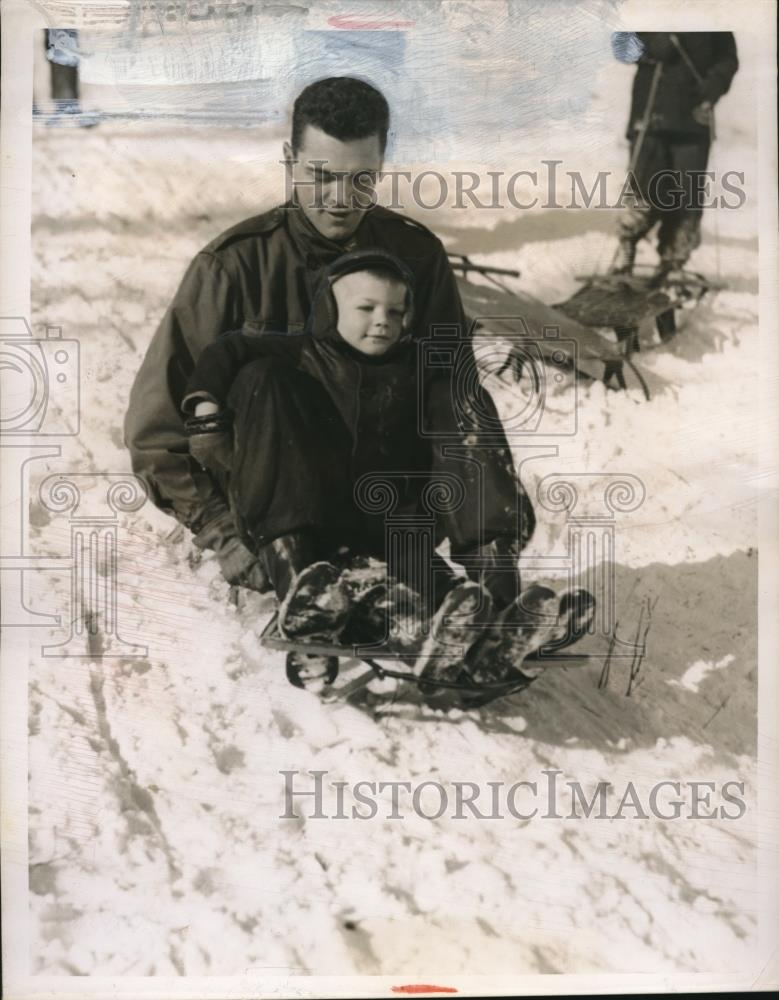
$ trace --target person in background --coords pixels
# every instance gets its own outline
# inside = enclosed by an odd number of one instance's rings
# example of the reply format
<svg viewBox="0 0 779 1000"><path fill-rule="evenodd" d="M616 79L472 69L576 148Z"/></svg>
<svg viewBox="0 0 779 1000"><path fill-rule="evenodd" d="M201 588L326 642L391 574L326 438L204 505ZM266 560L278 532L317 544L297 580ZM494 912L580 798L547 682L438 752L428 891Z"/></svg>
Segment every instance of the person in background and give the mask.
<svg viewBox="0 0 779 1000"><path fill-rule="evenodd" d="M614 54L624 62L637 62L627 134L631 144L631 171L635 201L622 213L618 225L619 246L612 269L614 273L631 274L634 265L637 243L659 223L657 248L660 260L652 282L659 285L683 267L699 244L705 185L695 177L705 171L715 134L714 107L727 91L738 68L736 42L731 32L619 32L612 39Z"/></svg>
<svg viewBox="0 0 779 1000"><path fill-rule="evenodd" d="M44 38L46 53L50 66L51 95L56 114L80 114L78 32L71 29L46 29Z"/></svg>

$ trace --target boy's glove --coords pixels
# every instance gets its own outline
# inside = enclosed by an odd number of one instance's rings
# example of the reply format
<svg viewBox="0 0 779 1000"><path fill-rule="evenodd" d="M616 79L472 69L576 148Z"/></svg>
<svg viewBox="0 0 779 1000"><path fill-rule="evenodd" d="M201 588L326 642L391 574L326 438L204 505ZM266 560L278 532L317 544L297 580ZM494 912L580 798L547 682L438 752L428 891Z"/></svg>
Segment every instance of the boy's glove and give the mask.
<svg viewBox="0 0 779 1000"><path fill-rule="evenodd" d="M238 536L233 518L228 509L209 522L194 536L193 541L197 548L214 550L223 576L228 583L245 587L262 593L271 589L271 584L259 560L243 543Z"/></svg>
<svg viewBox="0 0 779 1000"><path fill-rule="evenodd" d="M224 412L202 416L192 416L185 421L185 429L188 437L190 454L202 467L213 471L222 470L229 471L232 465L233 443L230 418Z"/></svg>

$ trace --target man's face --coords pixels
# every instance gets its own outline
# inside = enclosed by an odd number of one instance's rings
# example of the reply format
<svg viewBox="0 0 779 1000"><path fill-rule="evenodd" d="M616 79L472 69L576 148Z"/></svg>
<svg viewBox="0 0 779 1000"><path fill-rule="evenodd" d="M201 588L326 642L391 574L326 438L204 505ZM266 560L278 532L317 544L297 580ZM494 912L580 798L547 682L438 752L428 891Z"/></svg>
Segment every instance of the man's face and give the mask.
<svg viewBox="0 0 779 1000"><path fill-rule="evenodd" d="M284 154L300 206L309 220L322 235L336 241L346 241L355 232L365 210L371 206L373 189L382 166L382 150L378 135L343 142L308 124L303 131L300 148L294 154L289 143L284 143Z"/></svg>
<svg viewBox="0 0 779 1000"><path fill-rule="evenodd" d="M401 338L403 331L403 319L406 308L407 289L404 283L365 271L345 275L334 282L332 289L338 312L337 329L342 338L355 349L366 355L377 356L385 353Z"/></svg>

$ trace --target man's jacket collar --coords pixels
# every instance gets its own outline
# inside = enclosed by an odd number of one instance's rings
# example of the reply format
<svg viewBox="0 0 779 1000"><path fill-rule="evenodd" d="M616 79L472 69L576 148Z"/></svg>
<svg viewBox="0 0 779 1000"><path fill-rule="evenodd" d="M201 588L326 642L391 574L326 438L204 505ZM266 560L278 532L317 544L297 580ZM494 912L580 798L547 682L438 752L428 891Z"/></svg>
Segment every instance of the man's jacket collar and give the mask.
<svg viewBox="0 0 779 1000"><path fill-rule="evenodd" d="M288 230L300 253L309 266L327 266L339 257L370 243L369 228L365 223L372 209L366 210L356 231L345 242L337 242L321 234L309 220L294 196L282 206L286 217Z"/></svg>

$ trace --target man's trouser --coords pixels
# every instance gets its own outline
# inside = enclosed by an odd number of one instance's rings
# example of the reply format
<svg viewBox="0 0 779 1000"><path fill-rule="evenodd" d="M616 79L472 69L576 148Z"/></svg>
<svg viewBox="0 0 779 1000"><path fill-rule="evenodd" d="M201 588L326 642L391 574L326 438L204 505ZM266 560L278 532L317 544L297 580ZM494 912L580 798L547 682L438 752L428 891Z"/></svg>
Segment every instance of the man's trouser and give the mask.
<svg viewBox="0 0 779 1000"><path fill-rule="evenodd" d="M663 263L670 267L678 268L683 266L700 243L700 225L705 197L695 179L695 174L705 171L708 160L710 142L678 133L658 133L647 133L644 139L634 174L637 197L634 203L623 211L618 224L619 239L634 245L659 222L658 241L658 252Z"/></svg>
<svg viewBox="0 0 779 1000"><path fill-rule="evenodd" d="M526 544L534 528L533 510L515 474L511 454L496 418L490 422L488 442L470 427L462 434L448 378L436 379L424 395L425 425L435 436L410 443L409 463L401 469L353 468L353 440L331 397L319 381L280 359L261 359L241 369L227 400L233 415L235 449L228 490L238 530L245 543L255 552L279 536L302 532L314 540L317 558L332 559L345 546L353 554L372 555L390 563L390 570L402 579L410 575L408 567L394 566L386 550L388 506L381 498L393 494L393 523L417 524L429 551L432 532L423 525L433 523L432 543L449 540L453 559L497 538L513 541L518 551ZM361 476L369 473L372 479L362 490L354 490Z"/></svg>

